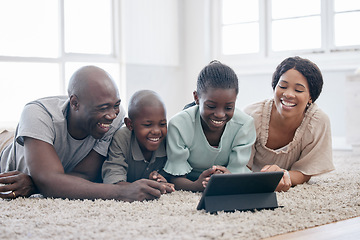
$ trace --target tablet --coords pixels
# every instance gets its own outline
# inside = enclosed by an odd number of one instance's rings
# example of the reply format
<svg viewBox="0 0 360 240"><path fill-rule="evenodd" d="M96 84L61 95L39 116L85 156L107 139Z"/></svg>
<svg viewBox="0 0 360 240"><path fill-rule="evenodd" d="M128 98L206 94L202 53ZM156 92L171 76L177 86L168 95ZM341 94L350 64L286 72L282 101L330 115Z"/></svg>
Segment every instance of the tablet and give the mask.
<svg viewBox="0 0 360 240"><path fill-rule="evenodd" d="M197 209L199 210L203 209L207 210L210 206L206 206L206 198L208 201L208 205L212 205L211 209L236 210L241 210L269 208L273 208L277 207L276 195L274 192L284 173L282 172L250 172L252 173L229 174L218 174L212 175L206 187L198 204Z"/></svg>

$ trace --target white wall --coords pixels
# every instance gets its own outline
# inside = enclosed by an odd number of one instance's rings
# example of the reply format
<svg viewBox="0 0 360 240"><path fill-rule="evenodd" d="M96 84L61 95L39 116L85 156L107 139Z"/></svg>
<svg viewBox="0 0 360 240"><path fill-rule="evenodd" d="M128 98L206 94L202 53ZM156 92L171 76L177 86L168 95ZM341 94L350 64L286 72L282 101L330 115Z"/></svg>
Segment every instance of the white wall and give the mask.
<svg viewBox="0 0 360 240"><path fill-rule="evenodd" d="M211 41L211 31L210 0L164 0L150 1L154 4L147 6L147 11L139 10L144 0L124 0L136 3L125 5L124 9L127 13L123 22L126 26L124 33L127 39L125 48L134 49L126 52L125 60L129 59L126 65L127 100L138 89L151 89L157 91L163 98L167 106L169 118L181 110L184 105L192 100L192 92L195 88L197 75L204 66L212 60ZM335 148L346 149L350 148L346 141L346 88L345 84L347 76L353 73L360 61L360 56L359 61L350 63L342 60L340 64L320 64L314 59L309 58L318 64L323 73L324 81L323 91L316 103L329 115L332 125L333 143ZM271 79L272 73L279 61L266 68L251 72L242 71L236 63L224 63L233 67L239 75L240 91L237 104L240 109L249 104L272 96ZM158 25L159 22L146 22L146 19L158 18L162 13L166 19L160 18L163 22ZM162 37L167 34L173 34L179 39L163 41ZM141 51L136 50L137 45L141 45ZM139 16L144 22L136 20ZM151 62L154 55L155 63ZM139 38L140 33L146 33ZM145 35L152 34L151 38ZM167 49L166 54L162 49Z"/></svg>
<svg viewBox="0 0 360 240"><path fill-rule="evenodd" d="M158 0L154 1L142 0L124 0L122 6L123 17L122 18L126 68L126 90L127 94L126 98L127 102L132 94L136 91L142 89L150 89L159 93L166 103L167 109L168 119L182 109L184 105L192 101L192 92L196 87L196 82L197 76L203 66L204 66L211 60L210 56L209 7L209 1L205 0ZM167 35L173 35L177 38L170 37ZM163 36L167 36L165 40Z"/></svg>

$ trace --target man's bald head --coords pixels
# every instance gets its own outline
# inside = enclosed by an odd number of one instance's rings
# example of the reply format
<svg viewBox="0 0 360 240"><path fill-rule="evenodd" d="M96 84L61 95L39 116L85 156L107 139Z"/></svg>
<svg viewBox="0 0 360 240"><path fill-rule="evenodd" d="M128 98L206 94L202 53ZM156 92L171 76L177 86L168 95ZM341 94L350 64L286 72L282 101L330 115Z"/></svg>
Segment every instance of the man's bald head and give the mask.
<svg viewBox="0 0 360 240"><path fill-rule="evenodd" d="M89 94L91 87L95 88L102 86L109 86L113 85L115 89L117 88L111 76L107 72L100 68L95 66L84 66L79 69L74 73L70 79L68 87L68 96L75 95L79 97Z"/></svg>
<svg viewBox="0 0 360 240"><path fill-rule="evenodd" d="M130 99L128 107L128 115L130 119L134 121L137 116L141 112L144 107L163 107L165 112L165 106L159 95L155 92L151 90L142 90L135 92Z"/></svg>

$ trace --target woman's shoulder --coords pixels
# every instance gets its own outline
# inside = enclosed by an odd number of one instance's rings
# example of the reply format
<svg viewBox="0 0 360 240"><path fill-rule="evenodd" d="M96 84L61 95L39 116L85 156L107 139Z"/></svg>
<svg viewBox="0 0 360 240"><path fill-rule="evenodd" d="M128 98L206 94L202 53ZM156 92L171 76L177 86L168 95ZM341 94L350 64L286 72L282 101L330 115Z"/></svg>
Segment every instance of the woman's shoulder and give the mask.
<svg viewBox="0 0 360 240"><path fill-rule="evenodd" d="M270 119L271 112L271 108L273 103L273 99L267 99L262 101L254 103L246 107L244 110L245 113L253 117L256 127L258 127L261 125L267 125L267 124Z"/></svg>
<svg viewBox="0 0 360 240"><path fill-rule="evenodd" d="M311 127L316 128L320 125L328 125L330 124L330 120L327 114L320 108L318 106L316 103L313 103L309 108L306 114L306 118L308 118L309 124L309 126L313 126Z"/></svg>
<svg viewBox="0 0 360 240"><path fill-rule="evenodd" d="M272 99L265 99L267 100L262 100L262 101L251 104L244 108L244 112L249 115L255 117L253 116L260 115L267 109L270 108L272 103Z"/></svg>
<svg viewBox="0 0 360 240"><path fill-rule="evenodd" d="M330 120L327 114L322 110L314 103L308 108L301 126L298 130L298 135L307 138L311 139L320 137L326 133L331 131Z"/></svg>

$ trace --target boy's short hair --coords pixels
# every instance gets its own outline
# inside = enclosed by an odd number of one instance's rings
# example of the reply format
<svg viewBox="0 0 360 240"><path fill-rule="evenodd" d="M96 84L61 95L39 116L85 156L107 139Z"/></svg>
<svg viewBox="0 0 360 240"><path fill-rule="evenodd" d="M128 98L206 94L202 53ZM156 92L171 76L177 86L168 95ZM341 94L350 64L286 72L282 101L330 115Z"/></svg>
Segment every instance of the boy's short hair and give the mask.
<svg viewBox="0 0 360 240"><path fill-rule="evenodd" d="M164 109L164 110L166 114L166 110L165 105L162 100L160 96L154 91L150 90L140 90L136 92L131 96L128 106L128 114L129 118L133 120L136 118L142 107L147 106L157 106L161 105Z"/></svg>

